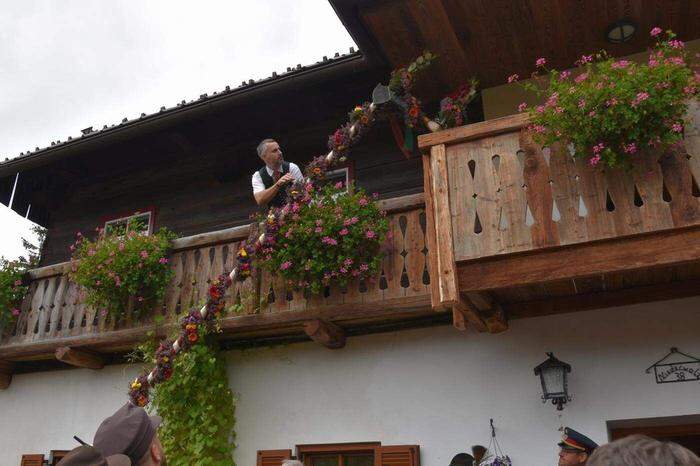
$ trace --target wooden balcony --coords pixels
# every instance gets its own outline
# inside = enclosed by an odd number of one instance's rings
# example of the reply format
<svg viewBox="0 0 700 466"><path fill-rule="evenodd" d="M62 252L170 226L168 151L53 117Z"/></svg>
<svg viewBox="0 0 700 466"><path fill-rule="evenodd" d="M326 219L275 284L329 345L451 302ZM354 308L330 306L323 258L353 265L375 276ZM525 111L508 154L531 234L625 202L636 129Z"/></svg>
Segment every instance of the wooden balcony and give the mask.
<svg viewBox="0 0 700 466"><path fill-rule="evenodd" d="M343 290L333 286L322 296L305 296L300 292L286 289L284 282L267 274L261 274L258 279L234 284L227 295L227 304L239 302L243 305L242 313L224 318L222 338L230 342L244 344L286 338L314 338L312 330L318 322L340 328L350 333L367 331L389 325L404 325L408 322L435 319L430 303L423 195L418 194L380 201L387 212L393 236L380 273L372 283L354 283ZM0 361L25 361L37 359L51 359L59 348L68 347L102 353L116 353L128 350L150 332L167 335L179 318L191 308L203 302L210 282L221 274L230 271L240 242L248 237L249 227L244 226L175 240L171 261L175 274L161 306L139 322L132 322L129 318L118 324L83 303L83 293L67 276L68 262L30 271L31 283L17 323L0 342ZM164 324L154 325L154 318L160 312L164 317Z"/></svg>
<svg viewBox="0 0 700 466"><path fill-rule="evenodd" d="M566 146L538 147L525 129L527 116L516 115L421 136L419 142L423 155L429 243L431 254L432 295L433 306L473 310L484 299L498 304L512 317L551 313L700 294L700 110L692 104L684 142L685 154L644 153L627 169L592 168L583 157L574 159Z"/></svg>

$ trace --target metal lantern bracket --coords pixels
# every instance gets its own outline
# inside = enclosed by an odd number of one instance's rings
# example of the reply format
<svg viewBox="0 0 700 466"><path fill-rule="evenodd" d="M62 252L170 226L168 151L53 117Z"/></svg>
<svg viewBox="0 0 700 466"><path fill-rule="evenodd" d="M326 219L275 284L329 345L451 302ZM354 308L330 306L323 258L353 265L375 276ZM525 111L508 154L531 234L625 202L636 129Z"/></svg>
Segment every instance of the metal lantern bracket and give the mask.
<svg viewBox="0 0 700 466"><path fill-rule="evenodd" d="M696 381L700 381L700 359L694 356L681 352L675 347L671 347L669 353L646 369L645 373L649 374L653 368L655 379L657 384ZM670 357L680 355L688 359L687 360L672 362L666 362Z"/></svg>

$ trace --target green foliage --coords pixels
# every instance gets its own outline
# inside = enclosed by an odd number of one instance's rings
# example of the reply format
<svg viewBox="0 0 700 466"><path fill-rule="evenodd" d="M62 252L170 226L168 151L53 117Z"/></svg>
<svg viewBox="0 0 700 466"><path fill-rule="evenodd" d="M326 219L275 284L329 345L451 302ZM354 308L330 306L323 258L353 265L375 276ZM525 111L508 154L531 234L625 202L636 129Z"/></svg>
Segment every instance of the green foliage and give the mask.
<svg viewBox="0 0 700 466"><path fill-rule="evenodd" d="M384 212L380 211L375 201L359 188L353 193L345 193L341 182L309 193L311 197L309 202L294 202L290 205L288 214L282 217L274 244L264 244L256 259L262 267L283 277L294 288L309 289L313 293L318 294L333 281L345 287L352 278L365 279L377 274L383 257L381 247L387 237L388 223Z"/></svg>
<svg viewBox="0 0 700 466"><path fill-rule="evenodd" d="M117 320L126 314L130 296L134 299L133 315L137 318L144 312L153 308L163 297L172 274L166 255L170 244L175 235L166 229L162 229L153 235L145 236L132 231L123 236L116 233L108 234L101 230L97 239L92 241L78 233L78 240L70 247L73 251L71 279L84 287L87 293L86 302L103 312L108 312Z"/></svg>
<svg viewBox="0 0 700 466"><path fill-rule="evenodd" d="M172 378L158 385L154 392L151 406L164 420L159 430L159 436L164 447L169 466L234 466L232 456L234 448L235 400L228 384L225 361L210 344L196 344L189 351L181 354L175 359ZM204 338L203 329L200 337Z"/></svg>
<svg viewBox="0 0 700 466"><path fill-rule="evenodd" d="M23 284L22 278L26 270L26 265L19 261L9 261L0 257L0 333L5 329L9 328L13 324L20 313L19 306L27 291L28 287Z"/></svg>
<svg viewBox="0 0 700 466"><path fill-rule="evenodd" d="M577 156L586 156L594 166L601 162L609 166L621 165L637 157L643 150L653 147L667 147L681 141L688 100L696 96L699 77L687 63L687 55L682 42L677 40L671 31L667 31L663 40L661 30L655 27L651 35L659 38L646 63L640 64L625 60L616 60L603 53L582 57L577 63L580 73L572 79L569 72L549 71L549 83L544 91L531 82L524 86L544 97L545 103L528 109L532 122L530 128L535 134L536 141L546 146L558 141L573 144ZM545 70L545 58L540 58L536 64ZM519 110L524 111L527 105L521 104ZM508 81L512 81L518 77L514 75Z"/></svg>
<svg viewBox="0 0 700 466"><path fill-rule="evenodd" d="M35 235L37 239L35 243L23 237L21 239L23 246L27 253L26 257L23 256L19 258L20 262L26 265L28 269L38 267L41 256L41 252L44 241L46 237L47 230L39 225L32 225L31 232Z"/></svg>

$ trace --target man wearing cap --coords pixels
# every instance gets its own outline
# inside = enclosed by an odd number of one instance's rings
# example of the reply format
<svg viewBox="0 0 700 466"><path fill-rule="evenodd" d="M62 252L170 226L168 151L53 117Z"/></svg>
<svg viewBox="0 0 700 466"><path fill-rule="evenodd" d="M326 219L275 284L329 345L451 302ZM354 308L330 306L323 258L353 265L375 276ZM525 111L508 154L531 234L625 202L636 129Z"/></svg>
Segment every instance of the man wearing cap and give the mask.
<svg viewBox="0 0 700 466"><path fill-rule="evenodd" d="M130 466L133 464L128 457L120 454L109 456L105 458L100 452L93 447L86 445L75 448L70 452L57 464L60 466Z"/></svg>
<svg viewBox="0 0 700 466"><path fill-rule="evenodd" d="M118 454L126 455L134 466L163 466L167 464L162 445L158 438L156 430L163 420L158 416L149 416L144 409L128 402L115 413L103 421L96 432L93 443L94 447L103 455L107 457Z"/></svg>
<svg viewBox="0 0 700 466"><path fill-rule="evenodd" d="M599 446L594 441L573 429L566 427L564 433L562 440L558 445L560 448L558 466L580 466L585 465L592 452Z"/></svg>

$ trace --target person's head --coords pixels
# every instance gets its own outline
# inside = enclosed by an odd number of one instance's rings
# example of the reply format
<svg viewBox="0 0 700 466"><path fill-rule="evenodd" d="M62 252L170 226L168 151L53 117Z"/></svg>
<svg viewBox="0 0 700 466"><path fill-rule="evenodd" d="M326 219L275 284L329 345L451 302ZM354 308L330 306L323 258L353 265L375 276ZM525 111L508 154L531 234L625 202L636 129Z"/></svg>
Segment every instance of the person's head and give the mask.
<svg viewBox="0 0 700 466"><path fill-rule="evenodd" d="M283 161L283 154L278 143L273 139L264 139L257 145L257 153L266 165L272 168L277 168Z"/></svg>
<svg viewBox="0 0 700 466"><path fill-rule="evenodd" d="M471 447L473 457L475 462L478 463L483 459L487 451L487 448L481 445L475 445Z"/></svg>
<svg viewBox="0 0 700 466"><path fill-rule="evenodd" d="M105 458L97 449L88 445L84 445L71 450L64 458L59 461L58 465L63 466L132 466L130 459L126 456L121 454L109 456Z"/></svg>
<svg viewBox="0 0 700 466"><path fill-rule="evenodd" d="M470 455L466 453L459 453L453 457L449 465L450 466L473 466L474 458Z"/></svg>
<svg viewBox="0 0 700 466"><path fill-rule="evenodd" d="M586 436L570 428L566 427L561 441L558 445L560 448L558 466L580 466L586 464L591 454L598 446L595 442Z"/></svg>
<svg viewBox="0 0 700 466"><path fill-rule="evenodd" d="M687 449L673 442L663 442L641 435L632 435L599 447L590 457L587 466L655 466L659 465L680 466L700 466L700 458Z"/></svg>
<svg viewBox="0 0 700 466"><path fill-rule="evenodd" d="M163 420L157 416L148 416L145 410L130 403L127 403L100 424L93 441L93 446L105 456L117 454L123 454L129 457L134 466L163 466L167 464L162 445L158 438L156 430Z"/></svg>
<svg viewBox="0 0 700 466"><path fill-rule="evenodd" d="M297 460L287 459L282 462L281 466L304 466L302 462Z"/></svg>

